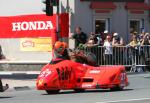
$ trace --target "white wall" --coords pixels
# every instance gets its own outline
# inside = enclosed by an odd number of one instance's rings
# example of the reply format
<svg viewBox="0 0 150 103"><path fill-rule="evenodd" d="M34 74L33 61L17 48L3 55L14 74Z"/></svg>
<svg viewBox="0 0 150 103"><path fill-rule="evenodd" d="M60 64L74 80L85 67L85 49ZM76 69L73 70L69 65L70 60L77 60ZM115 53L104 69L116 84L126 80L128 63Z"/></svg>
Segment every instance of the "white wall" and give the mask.
<svg viewBox="0 0 150 103"><path fill-rule="evenodd" d="M49 61L51 58L51 53L49 52L24 52L20 51L20 39L0 39L0 44L2 47L5 57L11 61ZM41 0L0 0L0 16L11 16L22 15L39 14L43 14L42 8L44 8L44 4L42 4Z"/></svg>
<svg viewBox="0 0 150 103"><path fill-rule="evenodd" d="M149 19L148 15L148 11L146 14L139 16L131 15L127 15L127 12L124 7L126 5L123 3L116 3L117 7L118 8L111 13L113 14L107 15L103 15L99 14L97 15L93 14L93 10L88 6L90 6L90 2L82 2L79 0L61 0L61 8L60 12L65 12L69 11L70 15L70 33L73 33L76 26L81 26L84 32L88 34L93 31L94 31L93 24L94 21L92 20L96 17L97 19L98 17L101 18L103 17L110 18L112 24L111 26L111 30L119 32L124 38L126 38L128 34L128 25L127 17L132 18L132 17L137 18L143 18L147 21L145 21L145 28L146 26L147 30L150 30L150 27L148 19ZM9 16L20 15L39 14L44 13L42 10L43 7L45 7L43 3L42 5L42 0L0 0L0 16ZM19 39L0 39L0 44L1 44L4 51L4 53L8 58L16 60L23 60L27 61L32 60L48 60L51 58L50 53L38 52L21 52L19 47L20 41L19 43Z"/></svg>

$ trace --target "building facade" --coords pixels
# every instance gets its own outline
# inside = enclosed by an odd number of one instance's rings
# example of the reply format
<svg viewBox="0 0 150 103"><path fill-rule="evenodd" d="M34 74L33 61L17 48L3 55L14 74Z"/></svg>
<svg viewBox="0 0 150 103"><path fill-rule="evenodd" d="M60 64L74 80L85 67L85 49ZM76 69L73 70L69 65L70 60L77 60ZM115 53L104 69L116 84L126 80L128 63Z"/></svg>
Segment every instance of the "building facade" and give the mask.
<svg viewBox="0 0 150 103"><path fill-rule="evenodd" d="M132 30L136 31L140 33L143 29L148 32L150 32L150 5L149 7L150 1L148 0L144 0L141 2L142 0L134 0L134 2L125 2L125 0L119 0L121 1L119 2L113 2L113 0L106 0L109 2L104 2L104 0L95 0L97 1L91 0L60 0L60 13L65 13L63 12L69 13L69 19L70 21L69 26L70 34L74 33L74 29L76 26L80 26L83 30L84 32L88 34L91 32L100 33L104 31L104 30L108 30L110 32L117 32L123 37L126 42L127 43L130 37L130 31ZM0 16L6 16L4 17L11 16L25 15L36 14L45 14L42 10L43 7L45 7L41 0L0 0ZM19 47L20 39L18 38L1 38L0 41L4 54L8 58L12 60L31 61L29 60L35 61L39 60L40 61L46 61L50 60L51 57L49 52L24 52L20 51L20 45ZM54 9L54 13L56 13L56 9Z"/></svg>
<svg viewBox="0 0 150 103"><path fill-rule="evenodd" d="M89 34L91 32L100 33L104 31L105 30L107 30L112 33L113 32L118 32L123 38L127 43L130 37L130 32L132 31L136 31L139 33L143 30L150 32L150 9L149 0L134 0L135 1L133 2L126 2L129 1L133 1L133 0L116 0L121 2L113 2L113 0L106 0L109 2L104 2L105 0L62 0L61 8L61 12L65 12L65 10L70 12L70 31L73 32L74 32L74 27L79 26L83 27L83 31ZM68 10L64 9L64 7L69 9ZM67 5L68 3L68 7Z"/></svg>

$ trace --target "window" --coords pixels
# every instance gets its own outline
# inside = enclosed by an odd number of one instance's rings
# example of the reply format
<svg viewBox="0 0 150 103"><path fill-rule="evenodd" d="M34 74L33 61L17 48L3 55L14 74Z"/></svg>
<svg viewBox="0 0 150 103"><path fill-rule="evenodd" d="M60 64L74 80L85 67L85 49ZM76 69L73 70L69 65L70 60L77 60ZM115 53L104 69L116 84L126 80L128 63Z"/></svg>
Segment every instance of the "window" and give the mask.
<svg viewBox="0 0 150 103"><path fill-rule="evenodd" d="M136 32L140 33L141 31L144 27L144 20L143 19L141 20L130 20L130 32L136 31Z"/></svg>
<svg viewBox="0 0 150 103"><path fill-rule="evenodd" d="M107 19L98 19L96 20L95 21L95 32L96 34L104 32L106 30L110 31L109 30L108 24L109 24Z"/></svg>

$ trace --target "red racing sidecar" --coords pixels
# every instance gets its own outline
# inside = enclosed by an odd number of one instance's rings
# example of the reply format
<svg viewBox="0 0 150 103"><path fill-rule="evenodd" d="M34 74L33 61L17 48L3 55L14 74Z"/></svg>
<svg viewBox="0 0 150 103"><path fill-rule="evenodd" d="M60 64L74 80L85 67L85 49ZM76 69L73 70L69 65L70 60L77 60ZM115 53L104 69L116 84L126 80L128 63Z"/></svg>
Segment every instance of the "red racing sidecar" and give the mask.
<svg viewBox="0 0 150 103"><path fill-rule="evenodd" d="M124 66L101 66L97 67L91 66L84 64L79 63L69 60L60 60L53 64L48 64L43 67L41 72L37 79L36 86L38 90L45 90L48 94L57 93L61 90L68 90L72 89L76 91L77 92L81 92L85 90L86 89L103 89L118 90L122 90L129 84L128 81L127 75Z"/></svg>

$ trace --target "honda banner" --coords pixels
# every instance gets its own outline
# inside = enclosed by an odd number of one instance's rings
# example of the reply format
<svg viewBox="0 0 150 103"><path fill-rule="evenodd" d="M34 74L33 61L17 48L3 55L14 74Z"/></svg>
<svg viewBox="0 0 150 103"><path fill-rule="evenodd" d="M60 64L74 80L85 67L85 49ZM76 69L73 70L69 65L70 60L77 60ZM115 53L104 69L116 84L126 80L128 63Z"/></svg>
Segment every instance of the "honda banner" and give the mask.
<svg viewBox="0 0 150 103"><path fill-rule="evenodd" d="M0 38L16 38L33 37L54 37L56 34L56 15L51 16L47 16L44 14L38 14L34 15L30 15L14 16L4 17L0 17ZM59 20L60 29L63 28L60 31L60 37L68 37L69 25L69 19L68 14L64 13L65 14L60 14L60 22ZM63 19L63 23L62 21Z"/></svg>

